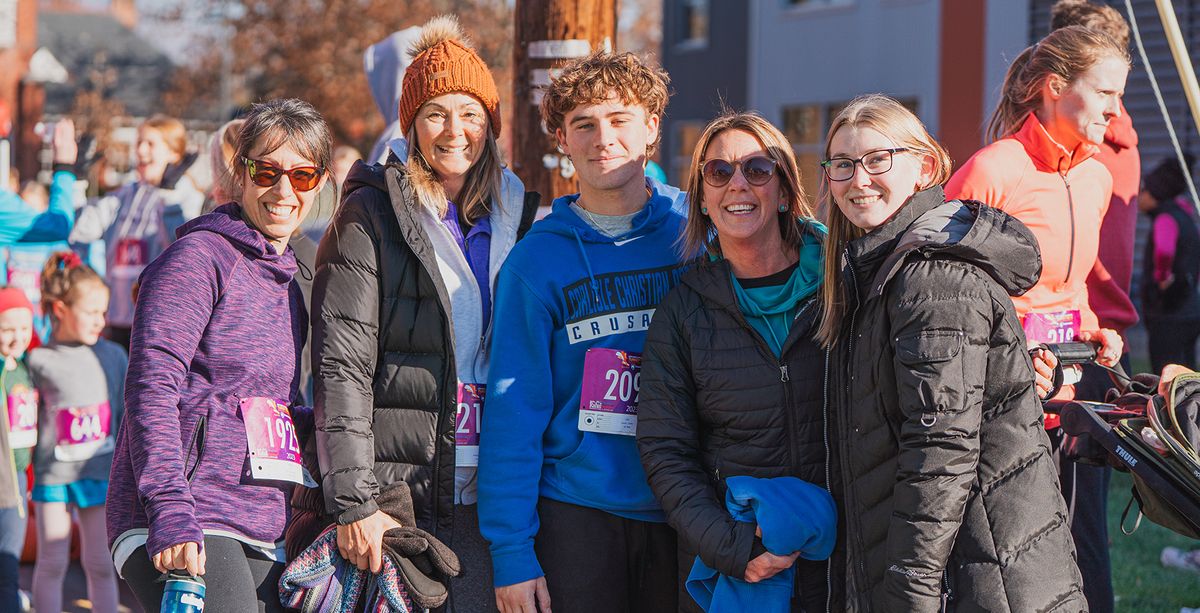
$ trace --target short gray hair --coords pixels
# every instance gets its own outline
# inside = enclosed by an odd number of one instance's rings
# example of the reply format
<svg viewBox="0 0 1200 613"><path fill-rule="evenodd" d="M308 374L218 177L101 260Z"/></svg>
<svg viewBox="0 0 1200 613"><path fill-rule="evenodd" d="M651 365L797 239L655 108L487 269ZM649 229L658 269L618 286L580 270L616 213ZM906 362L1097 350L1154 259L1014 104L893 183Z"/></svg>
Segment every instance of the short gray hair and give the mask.
<svg viewBox="0 0 1200 613"><path fill-rule="evenodd" d="M328 125L318 111L310 103L294 98L272 100L254 105L246 116L237 139L234 160L229 169L237 175L237 184L242 185L245 159L251 155L251 151L261 146L268 153L275 151L285 144L290 144L299 154L319 168L324 173L328 172L332 163L332 139Z"/></svg>

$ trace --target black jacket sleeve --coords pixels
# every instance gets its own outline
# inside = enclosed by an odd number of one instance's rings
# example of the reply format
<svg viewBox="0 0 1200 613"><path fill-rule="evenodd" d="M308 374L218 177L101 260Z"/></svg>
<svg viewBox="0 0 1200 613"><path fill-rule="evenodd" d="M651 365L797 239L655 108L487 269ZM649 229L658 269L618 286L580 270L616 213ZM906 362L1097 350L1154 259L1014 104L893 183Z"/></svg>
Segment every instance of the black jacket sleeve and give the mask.
<svg viewBox="0 0 1200 613"><path fill-rule="evenodd" d="M651 488L667 514L669 523L678 533L688 550L696 552L707 565L726 575L741 578L749 561L755 534L755 524L734 521L713 484L714 478L703 466L700 450L701 426L696 400L688 340L692 330L683 323L683 291L677 288L658 308L649 330L645 346L639 396L637 439L641 459Z"/></svg>
<svg viewBox="0 0 1200 613"><path fill-rule="evenodd" d="M377 190L363 188L347 195L319 247L312 297L313 318L311 347L314 369L314 410L318 456L322 477L326 511L334 515L338 524L350 524L372 514L378 509L374 499L378 486L373 470L374 450L372 427L373 388L372 382L378 356L379 299L379 229L368 209L379 196Z"/></svg>
<svg viewBox="0 0 1200 613"><path fill-rule="evenodd" d="M942 578L962 522L979 461L983 396L994 317L992 283L973 265L945 260L921 261L908 265L886 295L894 345L894 365L898 395L899 453L891 522L888 533L885 584L886 609L898 611L939 611ZM951 288L932 291L927 288Z"/></svg>

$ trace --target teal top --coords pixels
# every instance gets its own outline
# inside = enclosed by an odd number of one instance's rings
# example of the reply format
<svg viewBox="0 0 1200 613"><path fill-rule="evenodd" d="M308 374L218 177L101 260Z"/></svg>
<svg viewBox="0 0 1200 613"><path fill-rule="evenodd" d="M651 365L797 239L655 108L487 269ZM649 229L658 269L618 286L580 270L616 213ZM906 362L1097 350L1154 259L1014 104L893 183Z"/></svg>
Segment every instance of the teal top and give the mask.
<svg viewBox="0 0 1200 613"><path fill-rule="evenodd" d="M732 284L739 308L748 322L764 339L776 357L780 357L792 323L798 314L803 302L820 288L823 276L822 243L826 233L824 227L815 222L808 222L806 226L797 262L784 270L766 277L751 279L738 279L731 274Z"/></svg>

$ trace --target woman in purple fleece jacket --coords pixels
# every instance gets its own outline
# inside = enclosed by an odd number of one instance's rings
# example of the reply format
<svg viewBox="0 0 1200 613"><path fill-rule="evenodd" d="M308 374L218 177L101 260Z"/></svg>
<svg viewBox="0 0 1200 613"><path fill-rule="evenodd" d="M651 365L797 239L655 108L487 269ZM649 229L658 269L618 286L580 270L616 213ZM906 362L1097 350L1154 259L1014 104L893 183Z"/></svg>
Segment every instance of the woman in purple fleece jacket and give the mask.
<svg viewBox="0 0 1200 613"><path fill-rule="evenodd" d="M125 397L126 417L120 429L111 476L107 512L108 535L115 565L146 610L157 610L164 590L158 574L172 569L205 576L208 608L215 611L280 610L276 586L283 567L282 545L291 492L296 483L312 482L300 466L294 421L311 420L309 410L290 406L297 395L301 352L308 324L300 291L293 279L298 264L287 240L308 212L328 175L331 153L329 130L320 115L305 102L288 98L255 106L242 129L232 165L242 197L184 225L177 241L143 271L134 322Z"/></svg>

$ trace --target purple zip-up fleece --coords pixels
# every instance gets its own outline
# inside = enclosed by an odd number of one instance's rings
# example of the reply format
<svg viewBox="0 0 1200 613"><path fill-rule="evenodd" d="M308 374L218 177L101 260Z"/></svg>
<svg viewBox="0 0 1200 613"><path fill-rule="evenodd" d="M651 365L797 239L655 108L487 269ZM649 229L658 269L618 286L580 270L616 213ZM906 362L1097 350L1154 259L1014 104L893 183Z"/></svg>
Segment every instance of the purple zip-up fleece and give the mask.
<svg viewBox="0 0 1200 613"><path fill-rule="evenodd" d="M146 551L150 556L181 542L202 542L203 533L221 535L269 549L282 541L289 513L290 483L253 480L250 475L246 434L238 406L241 398L264 397L287 401L297 398L301 351L308 330L307 315L298 285L292 280L298 264L290 247L278 255L261 234L243 220L240 205L227 204L182 226L178 240L144 270L136 307L125 393L126 416L118 435L107 503L107 529L110 547L126 535L147 534ZM292 409L295 422L312 421L307 409ZM205 423L202 454L194 438L202 419Z"/></svg>

